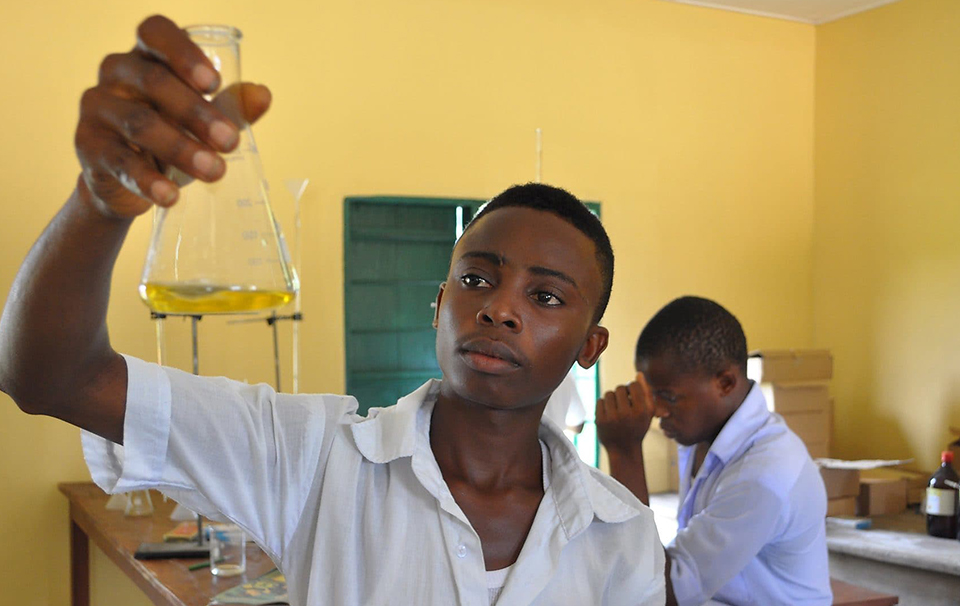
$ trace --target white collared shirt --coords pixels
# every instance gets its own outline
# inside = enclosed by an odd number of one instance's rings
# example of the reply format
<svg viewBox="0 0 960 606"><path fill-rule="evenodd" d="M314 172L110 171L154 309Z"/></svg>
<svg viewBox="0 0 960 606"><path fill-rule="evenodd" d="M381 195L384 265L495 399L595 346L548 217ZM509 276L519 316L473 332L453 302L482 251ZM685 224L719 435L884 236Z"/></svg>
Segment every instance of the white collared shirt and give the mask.
<svg viewBox="0 0 960 606"><path fill-rule="evenodd" d="M671 557L671 579L679 606L701 605L711 598L734 606L766 606L789 605L829 606L832 602L825 535L826 495L821 476L800 439L788 429L781 416L769 412L760 388L755 383L746 398L715 439L692 483L690 479L696 446L679 446L680 487L677 536L666 549Z"/></svg>
<svg viewBox="0 0 960 606"><path fill-rule="evenodd" d="M440 382L431 381L390 408L372 409L366 419L356 416L357 400L345 396L276 394L271 387L193 375L126 357L129 373L123 447L84 431L84 453L93 478L107 493L156 488L203 515L232 520L246 529L286 575L292 604L341 606L393 604L489 606L490 596L480 540L444 482L429 443L429 425ZM549 450L550 481L517 561L513 564L496 604L500 605L658 605L664 603L663 555L651 512L615 481L582 463L571 445L551 424L540 424L540 438Z"/></svg>
<svg viewBox="0 0 960 606"><path fill-rule="evenodd" d="M586 412L583 402L578 392L572 369L549 398L543 414L562 429L580 426L585 422Z"/></svg>

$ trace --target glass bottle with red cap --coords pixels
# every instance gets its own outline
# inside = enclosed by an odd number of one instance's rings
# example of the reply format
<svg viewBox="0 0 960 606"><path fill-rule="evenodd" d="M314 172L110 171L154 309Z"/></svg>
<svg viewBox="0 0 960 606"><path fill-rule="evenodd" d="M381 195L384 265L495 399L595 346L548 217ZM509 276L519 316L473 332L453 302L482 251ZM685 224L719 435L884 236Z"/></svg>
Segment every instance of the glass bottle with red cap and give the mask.
<svg viewBox="0 0 960 606"><path fill-rule="evenodd" d="M958 539L958 496L960 496L960 477L952 466L953 458L953 453L949 451L943 451L941 457L942 465L929 479L926 494L925 509L927 517L927 531L929 535L943 538Z"/></svg>

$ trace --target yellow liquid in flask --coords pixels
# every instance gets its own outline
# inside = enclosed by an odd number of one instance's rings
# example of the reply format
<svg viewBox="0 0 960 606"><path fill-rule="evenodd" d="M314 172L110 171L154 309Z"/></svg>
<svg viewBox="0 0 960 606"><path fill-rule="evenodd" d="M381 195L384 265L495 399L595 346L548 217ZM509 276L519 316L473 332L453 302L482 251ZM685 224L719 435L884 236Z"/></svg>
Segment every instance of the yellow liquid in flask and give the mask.
<svg viewBox="0 0 960 606"><path fill-rule="evenodd" d="M225 287L213 285L179 284L172 285L148 282L139 286L139 294L149 308L157 313L178 314L208 314L254 312L278 308L288 303L293 297L293 293L283 290L259 290L247 287Z"/></svg>

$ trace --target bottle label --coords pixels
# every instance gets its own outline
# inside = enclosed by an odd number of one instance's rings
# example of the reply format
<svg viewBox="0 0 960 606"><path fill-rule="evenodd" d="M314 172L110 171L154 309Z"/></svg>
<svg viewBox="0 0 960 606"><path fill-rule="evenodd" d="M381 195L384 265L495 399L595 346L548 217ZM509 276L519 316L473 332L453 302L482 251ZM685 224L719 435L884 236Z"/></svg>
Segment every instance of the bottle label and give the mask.
<svg viewBox="0 0 960 606"><path fill-rule="evenodd" d="M927 488L926 493L926 503L925 510L928 515L932 515L951 516L956 514L956 492L952 490L932 488Z"/></svg>

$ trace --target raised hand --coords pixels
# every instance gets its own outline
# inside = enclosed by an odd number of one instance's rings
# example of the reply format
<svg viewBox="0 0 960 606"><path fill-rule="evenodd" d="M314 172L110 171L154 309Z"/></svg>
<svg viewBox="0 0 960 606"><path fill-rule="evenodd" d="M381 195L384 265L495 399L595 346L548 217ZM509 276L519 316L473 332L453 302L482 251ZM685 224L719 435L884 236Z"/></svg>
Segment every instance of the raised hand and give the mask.
<svg viewBox="0 0 960 606"><path fill-rule="evenodd" d="M154 205L169 206L177 202L179 186L164 174L171 166L194 178L209 182L223 177L226 165L217 152L229 152L237 145L239 138L238 126L217 105L204 99L203 94L213 94L220 86L219 76L205 55L173 21L161 16L152 16L138 25L136 46L130 52L108 55L100 65L98 84L83 93L75 139L76 151L82 166L82 177L78 186L79 194L106 216L129 218L146 212ZM235 92L245 122L254 122L268 109L271 98L268 88L243 82Z"/></svg>
<svg viewBox="0 0 960 606"><path fill-rule="evenodd" d="M629 452L639 448L650 427L654 415L652 395L642 373L637 373L637 380L627 385L620 385L615 390L606 392L602 398L597 401L596 412L596 421L598 437L608 451Z"/></svg>

